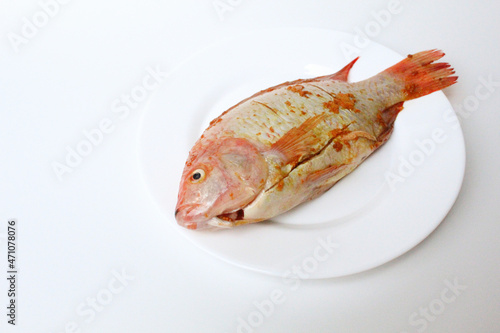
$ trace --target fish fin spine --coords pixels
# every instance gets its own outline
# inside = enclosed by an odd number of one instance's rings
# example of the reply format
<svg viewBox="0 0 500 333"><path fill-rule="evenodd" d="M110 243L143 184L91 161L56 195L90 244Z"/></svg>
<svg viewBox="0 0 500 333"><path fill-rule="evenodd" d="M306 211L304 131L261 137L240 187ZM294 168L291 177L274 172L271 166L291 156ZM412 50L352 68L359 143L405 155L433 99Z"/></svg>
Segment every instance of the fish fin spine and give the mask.
<svg viewBox="0 0 500 333"><path fill-rule="evenodd" d="M360 57L357 57L340 70L337 72L328 76L327 77L332 80L344 81L347 82L349 72L353 66L359 58Z"/></svg>

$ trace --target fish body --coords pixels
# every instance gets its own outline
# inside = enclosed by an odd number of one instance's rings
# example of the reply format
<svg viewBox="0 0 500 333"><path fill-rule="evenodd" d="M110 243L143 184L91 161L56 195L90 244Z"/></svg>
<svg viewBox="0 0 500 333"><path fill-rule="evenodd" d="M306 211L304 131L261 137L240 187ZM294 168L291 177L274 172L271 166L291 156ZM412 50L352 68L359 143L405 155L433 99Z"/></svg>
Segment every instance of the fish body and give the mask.
<svg viewBox="0 0 500 333"><path fill-rule="evenodd" d="M410 55L399 63L366 80L358 82L347 82L348 74L356 59L335 74L310 79L287 82L264 90L240 102L212 121L190 152L182 175L176 212L176 218L179 224L190 229L201 229L209 227L229 227L266 220L287 211L303 202L313 199L329 189L339 180L351 172L372 153L389 139L398 113L402 110L404 101L420 97L444 88L456 82L456 76L448 63L433 63L444 55L441 51L433 50Z"/></svg>

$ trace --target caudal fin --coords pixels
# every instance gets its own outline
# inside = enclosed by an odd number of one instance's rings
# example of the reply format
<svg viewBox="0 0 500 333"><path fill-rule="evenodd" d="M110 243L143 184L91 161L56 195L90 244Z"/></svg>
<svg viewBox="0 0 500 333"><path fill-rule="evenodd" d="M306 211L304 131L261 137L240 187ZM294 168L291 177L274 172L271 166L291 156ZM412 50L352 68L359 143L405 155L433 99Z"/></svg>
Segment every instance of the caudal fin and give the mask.
<svg viewBox="0 0 500 333"><path fill-rule="evenodd" d="M448 63L435 63L433 62L443 57L444 53L439 50L429 50L410 55L400 62L384 71L383 73L389 74L402 81L404 85L403 92L404 100L409 100L417 98L445 88L457 82L458 76L450 76L455 73Z"/></svg>

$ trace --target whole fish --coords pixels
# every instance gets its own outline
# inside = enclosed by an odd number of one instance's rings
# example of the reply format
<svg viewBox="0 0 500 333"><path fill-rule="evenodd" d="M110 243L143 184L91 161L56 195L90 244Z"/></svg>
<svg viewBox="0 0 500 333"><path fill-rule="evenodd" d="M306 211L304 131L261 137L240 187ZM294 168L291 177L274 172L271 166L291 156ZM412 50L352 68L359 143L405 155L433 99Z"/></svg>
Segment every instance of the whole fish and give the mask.
<svg viewBox="0 0 500 333"><path fill-rule="evenodd" d="M347 82L348 74L356 59L335 74L309 79L287 82L264 90L240 102L212 121L191 150L182 175L175 214L178 224L189 229L201 229L213 227L230 227L269 219L320 195L329 189L339 180L351 172L371 154L388 140L393 130L394 122L405 101L417 98L442 89L455 83L458 78L448 63L434 63L445 54L437 49L411 55L395 65L368 79L358 82Z"/></svg>

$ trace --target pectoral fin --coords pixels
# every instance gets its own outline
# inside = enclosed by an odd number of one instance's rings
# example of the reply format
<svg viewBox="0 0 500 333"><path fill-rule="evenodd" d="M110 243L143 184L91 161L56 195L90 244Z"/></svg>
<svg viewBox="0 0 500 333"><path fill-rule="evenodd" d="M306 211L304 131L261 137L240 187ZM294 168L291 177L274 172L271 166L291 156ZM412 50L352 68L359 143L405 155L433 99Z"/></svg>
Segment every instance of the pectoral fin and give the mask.
<svg viewBox="0 0 500 333"><path fill-rule="evenodd" d="M284 163L287 164L300 162L304 158L315 152L314 147L318 139L314 129L327 117L322 114L309 118L301 124L301 125L290 130L271 146L271 151L274 152L283 157Z"/></svg>

